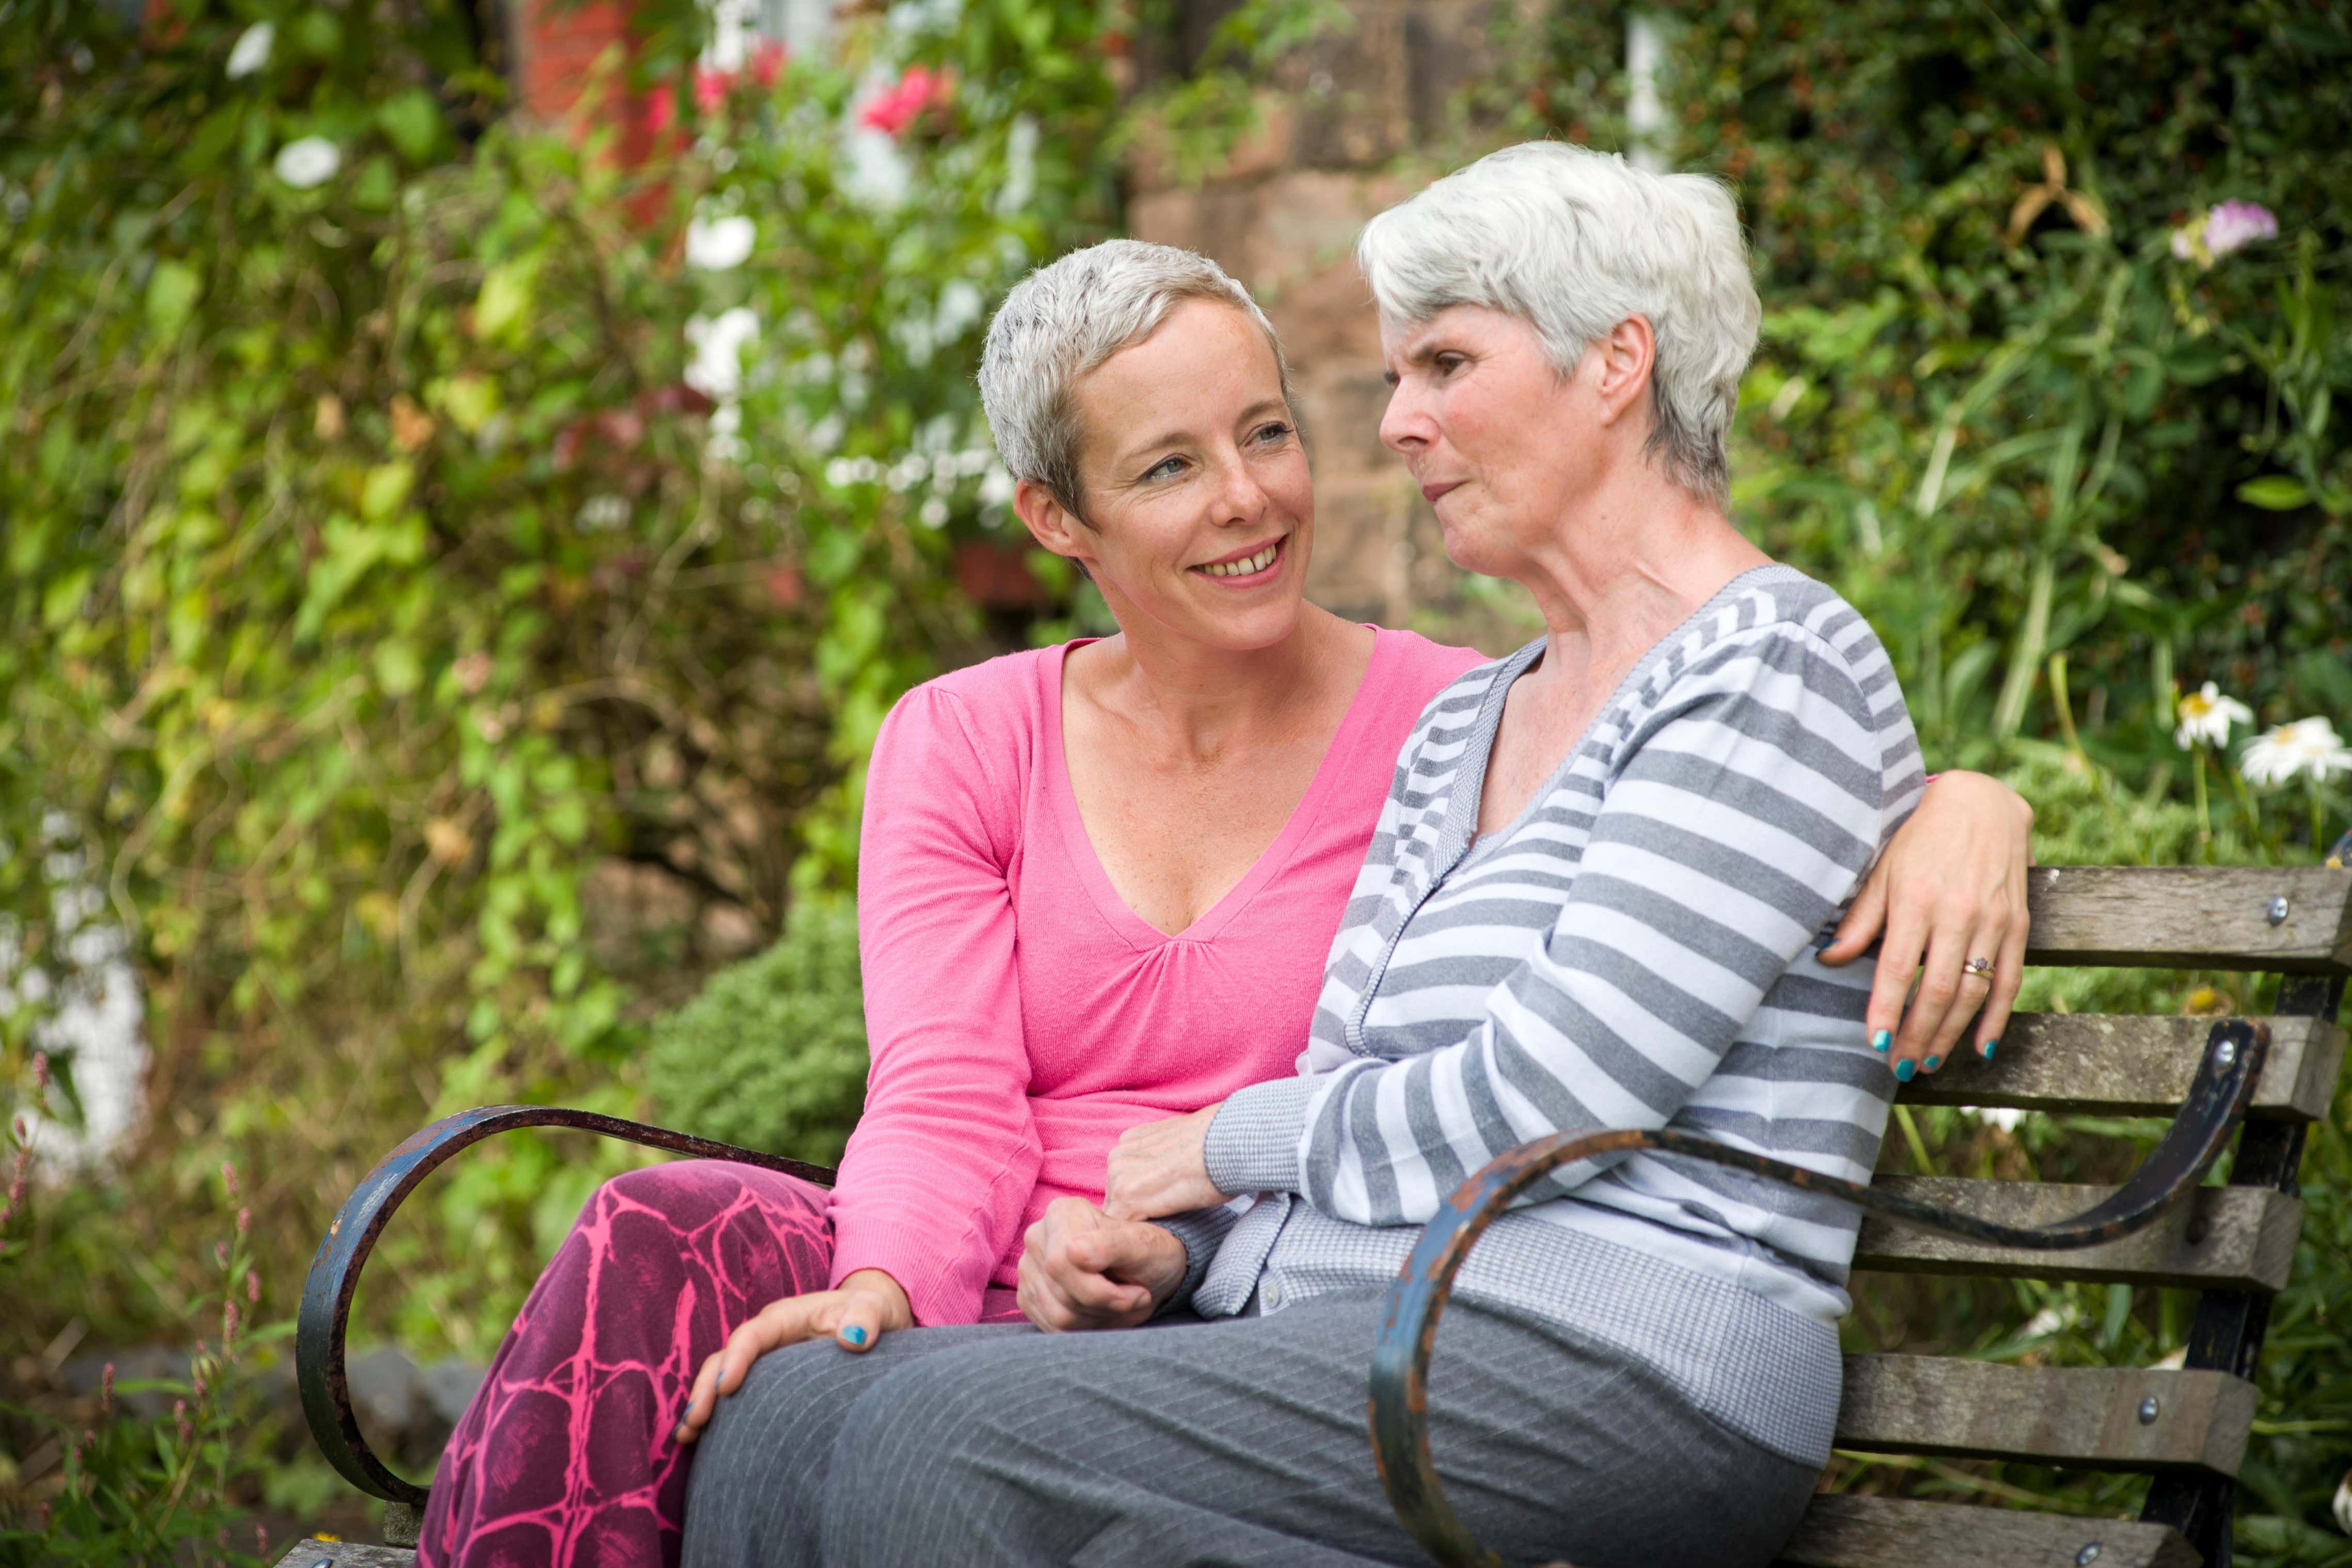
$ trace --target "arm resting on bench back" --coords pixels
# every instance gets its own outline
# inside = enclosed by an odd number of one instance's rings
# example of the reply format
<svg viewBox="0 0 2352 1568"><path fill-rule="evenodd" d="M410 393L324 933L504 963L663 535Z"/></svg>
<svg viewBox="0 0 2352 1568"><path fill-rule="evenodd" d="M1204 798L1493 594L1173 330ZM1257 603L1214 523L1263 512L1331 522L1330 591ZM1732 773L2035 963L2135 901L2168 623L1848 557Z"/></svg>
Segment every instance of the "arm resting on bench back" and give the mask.
<svg viewBox="0 0 2352 1568"><path fill-rule="evenodd" d="M1643 1148L1730 1166L1811 1192L1827 1194L1904 1222L1993 1245L2045 1251L2096 1246L2136 1232L2158 1219L2200 1184L2242 1120L2270 1038L2266 1026L2240 1019L2215 1023L2185 1104L2157 1149L2110 1197L2082 1214L2042 1228L2012 1226L1938 1207L1775 1161L1675 1129L1556 1135L1520 1145L1487 1164L1451 1196L1426 1226L1390 1294L1371 1366L1370 1435L1382 1483L1404 1527L1446 1568L1506 1568L1505 1560L1475 1542L1444 1496L1427 1442L1427 1370L1438 1321L1458 1269L1485 1229L1522 1192L1558 1167L1606 1153Z"/></svg>
<svg viewBox="0 0 2352 1568"><path fill-rule="evenodd" d="M366 1494L421 1510L428 1490L397 1476L373 1452L360 1431L351 1402L344 1362L348 1316L362 1268L394 1211L432 1171L457 1152L491 1134L521 1127L548 1126L577 1129L676 1153L740 1163L782 1173L824 1187L834 1184L833 1170L593 1112L550 1106L504 1105L477 1108L447 1117L413 1134L384 1158L345 1201L322 1242L306 1279L295 1342L298 1383L308 1426L328 1459L341 1474Z"/></svg>

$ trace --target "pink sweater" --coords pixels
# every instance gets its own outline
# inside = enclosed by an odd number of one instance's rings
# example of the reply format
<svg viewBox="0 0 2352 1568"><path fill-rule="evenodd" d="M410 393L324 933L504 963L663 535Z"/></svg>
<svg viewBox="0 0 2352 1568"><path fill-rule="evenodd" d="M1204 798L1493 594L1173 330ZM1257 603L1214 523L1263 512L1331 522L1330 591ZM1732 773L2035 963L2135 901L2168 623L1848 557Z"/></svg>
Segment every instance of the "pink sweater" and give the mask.
<svg viewBox="0 0 2352 1568"><path fill-rule="evenodd" d="M1306 1041L1326 958L1404 742L1425 702L1483 656L1380 629L1366 678L1298 807L1253 869L1192 927L1171 938L1126 907L1096 857L1075 805L1061 745L1062 647L1008 656L932 680L907 694L882 726L866 784L859 888L860 944L872 1064L866 1102L831 1202L835 1283L860 1268L890 1272L925 1325L972 1322L989 1283L1013 1284L1025 1229L1059 1195L1101 1196L1108 1149L1129 1125L1198 1110L1248 1084L1289 1075Z"/></svg>

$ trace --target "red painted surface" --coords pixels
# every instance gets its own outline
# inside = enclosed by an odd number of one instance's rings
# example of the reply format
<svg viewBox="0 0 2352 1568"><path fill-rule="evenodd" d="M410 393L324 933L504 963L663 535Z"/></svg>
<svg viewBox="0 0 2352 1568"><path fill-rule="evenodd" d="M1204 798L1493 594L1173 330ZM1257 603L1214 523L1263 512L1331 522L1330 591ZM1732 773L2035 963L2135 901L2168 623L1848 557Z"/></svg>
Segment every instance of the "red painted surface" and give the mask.
<svg viewBox="0 0 2352 1568"><path fill-rule="evenodd" d="M576 139L610 125L617 128L612 153L624 165L644 163L676 118L663 112L662 92L632 95L628 90L628 67L634 51L628 0L586 0L585 4L554 0L520 0L514 23L515 84L521 111L545 123L564 125Z"/></svg>

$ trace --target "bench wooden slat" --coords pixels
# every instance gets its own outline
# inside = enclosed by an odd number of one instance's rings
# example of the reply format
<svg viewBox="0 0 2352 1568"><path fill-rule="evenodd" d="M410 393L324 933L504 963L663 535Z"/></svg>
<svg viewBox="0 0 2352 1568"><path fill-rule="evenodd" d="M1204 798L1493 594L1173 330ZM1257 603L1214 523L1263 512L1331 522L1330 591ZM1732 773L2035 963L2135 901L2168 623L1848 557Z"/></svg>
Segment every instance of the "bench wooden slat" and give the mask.
<svg viewBox="0 0 2352 1568"><path fill-rule="evenodd" d="M2196 1468L2234 1477L2242 1459L2255 1407L2255 1385L2221 1371L2204 1369L2026 1367L1948 1357L1879 1354L1845 1356L1845 1389L1837 1426L1836 1447L1854 1450L2018 1460L2126 1471Z"/></svg>
<svg viewBox="0 0 2352 1568"><path fill-rule="evenodd" d="M2352 969L2352 868L2228 867L2036 868L2027 877L2032 929L2027 963L2046 965L2095 965L2328 973ZM2286 899L2284 919L2272 923L2273 900Z"/></svg>
<svg viewBox="0 0 2352 1568"><path fill-rule="evenodd" d="M289 1550L279 1561L277 1568L311 1568L323 1561L335 1568L414 1568L416 1554L414 1549L305 1538Z"/></svg>
<svg viewBox="0 0 2352 1568"><path fill-rule="evenodd" d="M2214 1020L2191 1016L2025 1013L2013 1016L1990 1063L1964 1047L1943 1068L1898 1088L1899 1103L2004 1107L2074 1114L2174 1116L2185 1100ZM2308 1016L2257 1018L2271 1029L2272 1046L2247 1112L2250 1120L2317 1121L2326 1116L2346 1047L2346 1032L2333 1024Z"/></svg>
<svg viewBox="0 0 2352 1568"><path fill-rule="evenodd" d="M2179 1208L2139 1232L2105 1245L2055 1252L1997 1247L1924 1230L1876 1215L1865 1215L1853 1267L1892 1272L1996 1277L2217 1289L2275 1291L2283 1287L2292 1268L2303 1212L2301 1201L2264 1187L2202 1187ZM1880 1175L1874 1184L1882 1190L2014 1226L2042 1226L2082 1212L2111 1194L2113 1188L2087 1184L1988 1181L1964 1178Z"/></svg>
<svg viewBox="0 0 2352 1568"><path fill-rule="evenodd" d="M2095 1568L2197 1568L2200 1558L2181 1536L2168 1526L1900 1499L1824 1495L1814 1500L1775 1568L2075 1568L2085 1561L2085 1549L2096 1545Z"/></svg>

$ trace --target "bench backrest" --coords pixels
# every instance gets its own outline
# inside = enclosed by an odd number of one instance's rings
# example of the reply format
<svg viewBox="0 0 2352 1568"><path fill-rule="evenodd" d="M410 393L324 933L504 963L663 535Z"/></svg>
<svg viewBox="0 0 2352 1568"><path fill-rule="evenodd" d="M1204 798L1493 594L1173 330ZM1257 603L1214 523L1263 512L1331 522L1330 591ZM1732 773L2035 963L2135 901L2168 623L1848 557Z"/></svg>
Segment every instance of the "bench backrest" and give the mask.
<svg viewBox="0 0 2352 1568"><path fill-rule="evenodd" d="M2028 1252L1969 1243L1871 1217L1861 1231L1857 1269L2197 1289L2201 1295L2179 1368L2056 1368L1904 1354L1849 1356L1838 1447L1870 1453L1994 1458L2152 1474L2143 1523L2086 1531L2082 1545L2053 1558L2054 1538L2015 1515L2016 1539L2005 1539L2000 1516L1917 1504L1918 1514L1824 1498L1790 1549L1790 1563L1957 1562L2226 1563L2234 1484L2255 1411L2253 1375L2273 1296L2286 1283L2303 1216L2295 1182L2307 1125L2326 1114L2347 1042L2334 1022L2352 959L2352 869L2061 868L2031 872L2032 964L2271 972L2284 976L2266 1023L2272 1042L2224 1185L2206 1187L2156 1226L2111 1245L2069 1253ZM1990 1063L1969 1051L1898 1091L1897 1105L2007 1108L2070 1114L2169 1117L2179 1109L2205 1046L2211 1018L2148 1016L2020 1014ZM2043 1224L2088 1206L2099 1190L2081 1185L1885 1174L1877 1182L1945 1205L2021 1225ZM1983 1531L1958 1544L1898 1538L1964 1511L1981 1520Z"/></svg>

